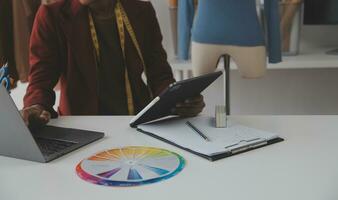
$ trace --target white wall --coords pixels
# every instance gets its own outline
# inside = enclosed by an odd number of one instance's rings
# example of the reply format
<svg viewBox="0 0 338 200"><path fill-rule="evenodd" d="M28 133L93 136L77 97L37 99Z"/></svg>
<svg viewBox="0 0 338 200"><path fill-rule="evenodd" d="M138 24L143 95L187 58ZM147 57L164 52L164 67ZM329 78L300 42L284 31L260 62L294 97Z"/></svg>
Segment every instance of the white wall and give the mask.
<svg viewBox="0 0 338 200"><path fill-rule="evenodd" d="M301 40L301 49L315 48L317 46L329 46L336 47L338 50L338 25L315 26L311 26L307 25L302 27Z"/></svg>

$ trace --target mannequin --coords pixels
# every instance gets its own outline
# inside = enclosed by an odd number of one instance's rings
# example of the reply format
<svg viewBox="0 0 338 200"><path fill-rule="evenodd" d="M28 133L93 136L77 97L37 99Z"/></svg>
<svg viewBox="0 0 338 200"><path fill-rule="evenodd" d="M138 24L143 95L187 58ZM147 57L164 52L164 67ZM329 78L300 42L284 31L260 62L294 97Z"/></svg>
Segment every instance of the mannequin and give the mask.
<svg viewBox="0 0 338 200"><path fill-rule="evenodd" d="M268 46L269 59L270 63L277 63L281 61L281 46L280 27L278 5L278 0L265 0L265 9L267 21L268 36L266 43L264 40L264 34L258 19L255 0L199 0L197 13L192 30L192 60L193 72L195 76L209 73L215 70L219 58L223 56L230 57L234 60L238 67L241 74L244 78L258 78L264 76L266 72L266 49Z"/></svg>
<svg viewBox="0 0 338 200"><path fill-rule="evenodd" d="M283 52L289 52L290 50L291 35L294 18L296 14L302 6L303 0L282 0L280 1L281 13L281 32L283 37L282 44L282 48Z"/></svg>

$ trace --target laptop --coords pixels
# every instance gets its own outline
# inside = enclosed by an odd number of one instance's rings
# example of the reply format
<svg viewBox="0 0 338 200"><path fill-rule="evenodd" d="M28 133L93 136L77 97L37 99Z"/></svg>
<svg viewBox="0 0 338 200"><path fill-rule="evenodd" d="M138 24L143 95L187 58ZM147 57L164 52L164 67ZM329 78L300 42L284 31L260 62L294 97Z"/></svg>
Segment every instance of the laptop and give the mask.
<svg viewBox="0 0 338 200"><path fill-rule="evenodd" d="M131 120L130 125L131 127L136 128L138 125L150 122L156 120L168 117L173 115L171 109L175 108L176 104L185 100L191 98L200 94L211 84L216 80L223 74L222 71L218 71L204 75L176 82L172 84L157 97L152 101Z"/></svg>
<svg viewBox="0 0 338 200"><path fill-rule="evenodd" d="M104 137L104 133L89 131L65 128L50 126L46 126L34 131L30 130L25 124L21 116L21 115L8 92L1 84L0 87L0 155L10 157L44 163L49 162L81 147Z"/></svg>

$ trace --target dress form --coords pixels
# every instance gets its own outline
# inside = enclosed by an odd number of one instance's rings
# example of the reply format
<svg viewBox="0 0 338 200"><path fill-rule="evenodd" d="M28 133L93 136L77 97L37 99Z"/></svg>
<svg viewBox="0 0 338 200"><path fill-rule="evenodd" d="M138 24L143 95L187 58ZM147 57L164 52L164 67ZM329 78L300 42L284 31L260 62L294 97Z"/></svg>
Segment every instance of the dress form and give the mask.
<svg viewBox="0 0 338 200"><path fill-rule="evenodd" d="M267 61L266 57L268 49L270 63L277 63L281 61L281 48L278 6L278 0L265 0L265 9L267 29L267 39L266 39L257 15L256 0L199 0L199 3L195 20L192 26L192 61L194 74L199 75L214 71L218 60L221 56L226 55L230 56L236 63L243 77L248 78L257 78L263 76L266 71ZM187 52L189 48L185 44L185 47L180 49L183 52ZM186 6L192 5L190 1ZM185 36L183 30L181 35ZM187 27L189 30L189 24L187 23Z"/></svg>

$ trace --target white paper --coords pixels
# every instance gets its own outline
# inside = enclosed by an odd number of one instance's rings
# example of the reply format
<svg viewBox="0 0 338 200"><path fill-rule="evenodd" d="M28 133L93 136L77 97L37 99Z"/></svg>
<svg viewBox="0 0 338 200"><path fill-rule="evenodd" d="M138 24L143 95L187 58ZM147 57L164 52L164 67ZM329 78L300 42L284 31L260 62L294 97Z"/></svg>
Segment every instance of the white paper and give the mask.
<svg viewBox="0 0 338 200"><path fill-rule="evenodd" d="M139 125L138 128L144 131L149 132L183 147L188 148L196 152L210 156L220 154L241 147L256 143L262 141L270 140L278 137L276 134L251 128L234 123L230 121L228 128L215 128L214 123L214 118L210 117L206 117L199 117L183 119L174 119L157 122L149 124ZM205 140L185 124L188 120L205 135L211 140L209 142Z"/></svg>

